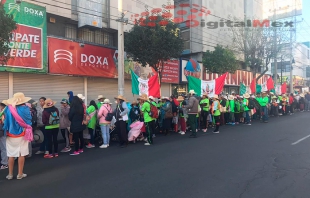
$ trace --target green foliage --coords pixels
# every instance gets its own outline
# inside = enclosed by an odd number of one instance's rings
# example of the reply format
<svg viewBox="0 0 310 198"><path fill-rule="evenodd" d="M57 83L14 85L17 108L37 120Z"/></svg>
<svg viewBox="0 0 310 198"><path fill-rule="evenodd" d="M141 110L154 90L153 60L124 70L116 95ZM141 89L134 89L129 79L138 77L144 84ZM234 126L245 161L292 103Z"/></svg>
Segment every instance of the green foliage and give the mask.
<svg viewBox="0 0 310 198"><path fill-rule="evenodd" d="M239 69L239 65L234 54L230 49L217 45L214 50L215 51L206 51L203 55L203 62L204 68L208 71L206 72L222 74L227 72L231 73L235 73L236 70Z"/></svg>
<svg viewBox="0 0 310 198"><path fill-rule="evenodd" d="M11 32L16 29L16 23L11 15L6 14L4 9L3 4L0 3L0 65L6 65L6 64L10 57L8 52L9 52L10 49L8 45L7 45L10 41L11 36Z"/></svg>
<svg viewBox="0 0 310 198"><path fill-rule="evenodd" d="M162 18L159 16L151 16L142 21L136 21L136 23L129 33L125 34L125 50L131 58L132 60L137 62L141 64L145 67L147 64L155 69L155 71L159 72L159 76L161 77L161 73L164 61L180 57L183 51L184 42L180 36L179 32L178 25L172 22L167 20L163 26L162 22Z"/></svg>

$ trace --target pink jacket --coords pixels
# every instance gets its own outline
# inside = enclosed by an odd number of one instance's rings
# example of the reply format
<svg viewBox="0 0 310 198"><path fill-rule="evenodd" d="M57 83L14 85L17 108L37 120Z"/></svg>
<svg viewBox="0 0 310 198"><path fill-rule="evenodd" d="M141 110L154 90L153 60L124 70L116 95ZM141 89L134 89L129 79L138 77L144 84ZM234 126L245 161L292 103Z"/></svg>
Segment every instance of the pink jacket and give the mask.
<svg viewBox="0 0 310 198"><path fill-rule="evenodd" d="M110 124L110 121L106 121L105 118L106 117L108 113L113 113L113 109L112 109L111 105L107 104L103 104L100 109L98 113L99 124Z"/></svg>

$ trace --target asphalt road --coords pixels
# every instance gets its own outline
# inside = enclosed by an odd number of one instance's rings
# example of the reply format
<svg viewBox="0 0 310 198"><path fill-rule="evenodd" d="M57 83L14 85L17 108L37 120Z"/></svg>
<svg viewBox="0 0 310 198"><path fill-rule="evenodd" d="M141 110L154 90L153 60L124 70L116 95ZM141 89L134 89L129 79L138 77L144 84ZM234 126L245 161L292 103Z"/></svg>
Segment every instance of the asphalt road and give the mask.
<svg viewBox="0 0 310 198"><path fill-rule="evenodd" d="M0 172L0 197L17 198L63 198L106 197L121 198L125 197L134 198L146 197L151 198L233 198L237 197L260 198L270 198L274 197L285 198L310 198L310 192L310 137L296 144L298 140L310 134L309 125L310 113L298 113L294 115L272 119L266 124L254 122L252 126L225 126L220 129L220 134L204 133L199 132L199 138L193 139L175 134L166 137L162 136L157 137L153 146L146 147L141 142L123 149L113 145L107 149L88 149L78 156L70 156L66 154L60 154L59 158L45 159L41 156L35 156L26 161L25 171L29 176L22 180L5 181L6 170Z"/></svg>

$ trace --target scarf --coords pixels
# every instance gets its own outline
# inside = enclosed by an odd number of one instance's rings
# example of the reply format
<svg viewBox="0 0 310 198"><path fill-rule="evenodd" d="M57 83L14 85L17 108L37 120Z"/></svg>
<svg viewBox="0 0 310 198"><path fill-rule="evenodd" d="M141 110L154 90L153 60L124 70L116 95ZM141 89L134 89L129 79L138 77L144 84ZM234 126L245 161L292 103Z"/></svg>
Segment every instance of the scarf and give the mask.
<svg viewBox="0 0 310 198"><path fill-rule="evenodd" d="M9 105L8 107L10 111L14 118L21 127L25 128L25 134L24 139L30 142L33 141L33 131L31 126L25 123L25 122L20 116L17 111L13 106Z"/></svg>

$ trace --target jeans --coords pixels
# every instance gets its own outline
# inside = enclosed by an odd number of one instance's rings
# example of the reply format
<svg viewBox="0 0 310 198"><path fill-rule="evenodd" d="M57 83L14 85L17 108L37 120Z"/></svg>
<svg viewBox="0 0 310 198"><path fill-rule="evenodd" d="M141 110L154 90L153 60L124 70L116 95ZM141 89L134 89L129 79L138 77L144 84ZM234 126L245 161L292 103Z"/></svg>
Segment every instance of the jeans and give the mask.
<svg viewBox="0 0 310 198"><path fill-rule="evenodd" d="M88 128L88 131L90 135L90 144L94 145L94 129L90 128Z"/></svg>
<svg viewBox="0 0 310 198"><path fill-rule="evenodd" d="M245 111L246 117L245 116L245 121L248 125L250 123L250 119L249 112L251 111Z"/></svg>
<svg viewBox="0 0 310 198"><path fill-rule="evenodd" d="M263 121L268 121L268 110L267 106L263 106L265 107L261 107L263 115Z"/></svg>
<svg viewBox="0 0 310 198"><path fill-rule="evenodd" d="M56 129L45 129L46 135L48 138L48 148L49 154L52 154L53 149L52 149L54 144L54 153L58 153L58 141L57 137L58 137L59 128L54 128Z"/></svg>
<svg viewBox="0 0 310 198"><path fill-rule="evenodd" d="M210 111L204 111L204 109L201 113L201 114L203 121L203 129L207 129L208 118L209 112Z"/></svg>
<svg viewBox="0 0 310 198"><path fill-rule="evenodd" d="M45 127L40 127L40 129L42 132L44 136L44 140L43 141L40 145L40 151L48 151L48 138L45 131Z"/></svg>
<svg viewBox="0 0 310 198"><path fill-rule="evenodd" d="M196 119L196 114L188 114L188 124L190 125L192 132L192 136L196 136L197 132L196 131L197 128L196 127L197 117Z"/></svg>
<svg viewBox="0 0 310 198"><path fill-rule="evenodd" d="M1 138L0 136L0 144L1 164L4 165L8 165L8 160L6 148L6 136L2 136Z"/></svg>
<svg viewBox="0 0 310 198"><path fill-rule="evenodd" d="M153 137L155 125L155 121L154 120L150 122L146 122L145 124L146 126L146 130L147 140L149 144L153 144Z"/></svg>
<svg viewBox="0 0 310 198"><path fill-rule="evenodd" d="M65 141L65 144L67 148L70 146L69 143L69 133L67 129L61 129L61 133Z"/></svg>
<svg viewBox="0 0 310 198"><path fill-rule="evenodd" d="M75 151L77 151L81 149L83 149L84 145L83 131L79 131L81 132L77 132L73 133L73 139L75 142Z"/></svg>
<svg viewBox="0 0 310 198"><path fill-rule="evenodd" d="M110 125L108 124L106 125L100 125L101 130L102 134L103 142L104 145L108 145L110 141L110 136L109 127Z"/></svg>

